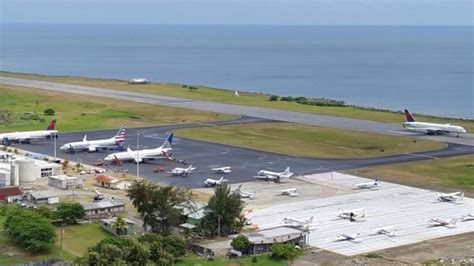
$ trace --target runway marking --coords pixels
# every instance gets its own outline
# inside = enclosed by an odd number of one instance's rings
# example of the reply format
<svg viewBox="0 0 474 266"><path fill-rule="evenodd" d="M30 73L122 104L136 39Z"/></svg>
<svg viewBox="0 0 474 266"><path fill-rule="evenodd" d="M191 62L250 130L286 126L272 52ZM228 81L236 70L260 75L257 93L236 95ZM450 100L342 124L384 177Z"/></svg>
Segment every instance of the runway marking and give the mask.
<svg viewBox="0 0 474 266"><path fill-rule="evenodd" d="M409 153L406 153L404 154L413 156L417 157L420 157L434 159L441 159L438 157L426 155L416 154Z"/></svg>

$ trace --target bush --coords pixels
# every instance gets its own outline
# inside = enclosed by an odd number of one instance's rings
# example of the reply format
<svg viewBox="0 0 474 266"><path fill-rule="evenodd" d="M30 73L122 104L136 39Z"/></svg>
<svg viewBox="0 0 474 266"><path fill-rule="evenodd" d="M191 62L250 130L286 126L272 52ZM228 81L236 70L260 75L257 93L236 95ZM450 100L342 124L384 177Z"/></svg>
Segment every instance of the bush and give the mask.
<svg viewBox="0 0 474 266"><path fill-rule="evenodd" d="M47 116L54 116L55 114L55 110L51 108L48 108L44 110L44 115Z"/></svg>
<svg viewBox="0 0 474 266"><path fill-rule="evenodd" d="M244 253L246 253L250 245L249 239L245 236L244 235L240 235L238 236L232 240L231 244L232 248L238 251L240 251Z"/></svg>
<svg viewBox="0 0 474 266"><path fill-rule="evenodd" d="M195 91L199 89L198 87L190 86L188 86L188 89L190 92Z"/></svg>
<svg viewBox="0 0 474 266"><path fill-rule="evenodd" d="M294 100L294 98L290 96L286 97L281 97L280 101L281 100L282 101L293 102Z"/></svg>
<svg viewBox="0 0 474 266"><path fill-rule="evenodd" d="M77 223L77 220L83 218L85 215L85 211L82 205L78 203L60 203L57 208L56 214L56 218L61 219L67 224L73 224Z"/></svg>
<svg viewBox="0 0 474 266"><path fill-rule="evenodd" d="M274 259L279 260L289 260L291 261L299 255L301 254L301 252L295 245L291 244L288 244L278 243L272 246L272 253L271 257Z"/></svg>
<svg viewBox="0 0 474 266"><path fill-rule="evenodd" d="M278 101L279 100L279 96L275 95L271 95L269 99L269 101Z"/></svg>

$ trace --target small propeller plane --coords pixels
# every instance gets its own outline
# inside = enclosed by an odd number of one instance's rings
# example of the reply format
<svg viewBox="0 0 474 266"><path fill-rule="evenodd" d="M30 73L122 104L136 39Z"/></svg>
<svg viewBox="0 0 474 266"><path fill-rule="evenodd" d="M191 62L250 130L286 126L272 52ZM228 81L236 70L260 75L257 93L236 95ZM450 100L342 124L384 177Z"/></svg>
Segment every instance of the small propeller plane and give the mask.
<svg viewBox="0 0 474 266"><path fill-rule="evenodd" d="M220 185L228 181L228 179L224 179L223 175L221 178L217 180L215 179L209 178L204 181L205 186L207 187L211 187L215 186Z"/></svg>
<svg viewBox="0 0 474 266"><path fill-rule="evenodd" d="M379 234L386 235L392 237L397 235L397 231L395 227L393 226L386 226L384 227L379 227L374 229L375 234Z"/></svg>
<svg viewBox="0 0 474 266"><path fill-rule="evenodd" d="M379 180L375 179L373 182L369 182L354 184L355 188L358 189L370 189L375 188L380 186L380 184Z"/></svg>
<svg viewBox="0 0 474 266"><path fill-rule="evenodd" d="M274 172L266 170L260 170L254 178L268 181L272 181L277 182L277 183L281 181L281 179L287 179L294 175L294 173L290 172L290 167L288 167L282 172Z"/></svg>
<svg viewBox="0 0 474 266"><path fill-rule="evenodd" d="M365 216L365 209L361 208L357 208L359 209L345 210L339 210L338 215L340 218L344 219L348 219L351 221L362 221Z"/></svg>
<svg viewBox="0 0 474 266"><path fill-rule="evenodd" d="M232 166L225 166L227 167L223 167L213 168L210 170L215 171L220 174L228 174L232 172L231 167Z"/></svg>
<svg viewBox="0 0 474 266"><path fill-rule="evenodd" d="M462 222L463 221L470 221L474 220L474 214L470 214L472 213L464 215L461 217Z"/></svg>
<svg viewBox="0 0 474 266"><path fill-rule="evenodd" d="M252 191L246 191L242 190L242 188L243 184L241 184L234 192L239 194L241 198L244 198L255 199L257 196L256 192Z"/></svg>
<svg viewBox="0 0 474 266"><path fill-rule="evenodd" d="M360 237L359 239L360 233L350 234L345 233L343 234L336 235L336 241L349 241L356 242L361 241Z"/></svg>
<svg viewBox="0 0 474 266"><path fill-rule="evenodd" d="M444 202L457 202L462 201L464 197L464 193L462 192L456 192L452 193L439 193L437 196L437 200Z"/></svg>
<svg viewBox="0 0 474 266"><path fill-rule="evenodd" d="M195 170L197 169L191 165L190 164L187 168L183 168L177 167L171 170L173 171L169 172L174 176L186 176L191 173Z"/></svg>
<svg viewBox="0 0 474 266"><path fill-rule="evenodd" d="M433 227L442 226L450 228L452 228L456 227L457 220L458 219L454 218L450 220L447 220L439 218L433 218L428 221L428 224Z"/></svg>
<svg viewBox="0 0 474 266"><path fill-rule="evenodd" d="M298 196L297 189L298 188L288 188L290 189L277 190L277 192L281 193L281 195L292 197L294 197Z"/></svg>
<svg viewBox="0 0 474 266"><path fill-rule="evenodd" d="M305 220L302 220L291 217L286 217L282 220L284 225L296 228L301 228L307 230L313 230L315 225L313 222L314 222L314 216L311 216L311 217Z"/></svg>

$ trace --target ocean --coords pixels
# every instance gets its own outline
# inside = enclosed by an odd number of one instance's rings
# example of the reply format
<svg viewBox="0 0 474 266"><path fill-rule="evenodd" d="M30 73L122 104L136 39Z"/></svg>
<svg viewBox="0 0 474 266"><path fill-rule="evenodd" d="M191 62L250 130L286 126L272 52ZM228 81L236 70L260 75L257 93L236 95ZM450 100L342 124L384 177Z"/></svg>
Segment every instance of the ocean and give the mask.
<svg viewBox="0 0 474 266"><path fill-rule="evenodd" d="M395 110L409 109L413 112L461 118L474 118L474 62L473 27L469 26L222 26L200 25L133 25L59 24L0 24L0 70L55 75L67 75L126 79L141 77L156 81L197 84L246 91L253 91L281 95L331 98L345 101L349 104Z"/></svg>

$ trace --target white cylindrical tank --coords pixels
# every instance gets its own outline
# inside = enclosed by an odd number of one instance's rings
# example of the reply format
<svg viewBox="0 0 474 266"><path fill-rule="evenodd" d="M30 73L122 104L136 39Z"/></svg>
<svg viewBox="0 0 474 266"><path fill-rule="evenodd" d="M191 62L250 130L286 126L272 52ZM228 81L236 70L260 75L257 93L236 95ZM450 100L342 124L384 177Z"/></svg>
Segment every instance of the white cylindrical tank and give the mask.
<svg viewBox="0 0 474 266"><path fill-rule="evenodd" d="M19 177L19 181L20 185L24 185L33 183L36 179L37 178L36 173L35 161L28 159L22 159L20 160L16 160L15 163L18 167Z"/></svg>
<svg viewBox="0 0 474 266"><path fill-rule="evenodd" d="M12 163L10 171L11 177L11 185L15 186L19 186L19 181L20 183L19 176L19 169L18 165Z"/></svg>

